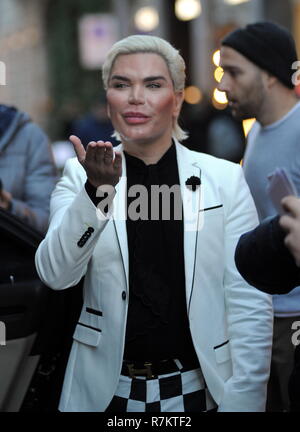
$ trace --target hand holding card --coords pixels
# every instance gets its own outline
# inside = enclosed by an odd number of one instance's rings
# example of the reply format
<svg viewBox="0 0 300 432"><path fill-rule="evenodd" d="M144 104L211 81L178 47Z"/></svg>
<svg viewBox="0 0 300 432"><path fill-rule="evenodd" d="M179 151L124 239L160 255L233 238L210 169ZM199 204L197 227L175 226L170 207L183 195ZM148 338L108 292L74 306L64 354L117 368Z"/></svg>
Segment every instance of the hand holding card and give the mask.
<svg viewBox="0 0 300 432"><path fill-rule="evenodd" d="M297 196L297 191L293 182L287 172L284 168L277 168L274 173L268 176L269 182L267 189L273 204L277 211L280 216L286 213L281 204L281 200L286 196L290 195Z"/></svg>

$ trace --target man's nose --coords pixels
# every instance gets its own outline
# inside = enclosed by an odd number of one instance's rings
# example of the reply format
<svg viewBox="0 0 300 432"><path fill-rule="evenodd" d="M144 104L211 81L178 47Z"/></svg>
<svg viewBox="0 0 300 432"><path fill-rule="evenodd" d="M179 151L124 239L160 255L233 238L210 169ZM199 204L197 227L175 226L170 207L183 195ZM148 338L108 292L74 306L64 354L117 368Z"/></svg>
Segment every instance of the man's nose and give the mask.
<svg viewBox="0 0 300 432"><path fill-rule="evenodd" d="M224 73L217 87L219 91L224 92L228 92L229 90L229 84L228 80L225 75Z"/></svg>
<svg viewBox="0 0 300 432"><path fill-rule="evenodd" d="M134 104L143 104L145 100L144 90L142 87L138 86L132 86L129 97L129 103Z"/></svg>

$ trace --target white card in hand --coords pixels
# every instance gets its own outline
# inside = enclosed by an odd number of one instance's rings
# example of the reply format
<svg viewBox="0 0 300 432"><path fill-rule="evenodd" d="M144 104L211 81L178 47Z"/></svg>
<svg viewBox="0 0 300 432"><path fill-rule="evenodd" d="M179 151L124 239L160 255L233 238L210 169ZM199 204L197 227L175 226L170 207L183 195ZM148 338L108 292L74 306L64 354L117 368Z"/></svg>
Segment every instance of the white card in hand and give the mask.
<svg viewBox="0 0 300 432"><path fill-rule="evenodd" d="M281 204L281 200L286 196L290 195L297 196L297 191L294 184L291 179L287 172L284 168L277 168L274 173L268 176L269 182L267 189L268 192L273 204L279 215L285 214L285 212Z"/></svg>

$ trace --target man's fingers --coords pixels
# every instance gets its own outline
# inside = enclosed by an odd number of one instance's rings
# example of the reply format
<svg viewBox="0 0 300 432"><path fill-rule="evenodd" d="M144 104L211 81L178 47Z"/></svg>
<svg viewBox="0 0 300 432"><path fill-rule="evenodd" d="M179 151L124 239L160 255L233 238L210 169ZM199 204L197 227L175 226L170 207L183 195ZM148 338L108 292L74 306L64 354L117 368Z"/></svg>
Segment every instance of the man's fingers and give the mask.
<svg viewBox="0 0 300 432"><path fill-rule="evenodd" d="M84 166L88 178L91 183L97 187L97 186L105 184L116 184L121 176L122 168L122 161L121 154L117 152L115 160L114 157L114 151L111 142L96 141L98 142L92 141L87 144ZM78 139L72 137L72 141L78 146Z"/></svg>
<svg viewBox="0 0 300 432"><path fill-rule="evenodd" d="M81 140L76 136L75 135L71 135L69 138L69 139L73 145L74 149L75 152L79 162L82 163L85 161L86 153L86 152L83 145L82 144Z"/></svg>
<svg viewBox="0 0 300 432"><path fill-rule="evenodd" d="M102 141L97 141L97 143L95 145L94 151L95 157L95 161L99 167L100 166L103 165L104 161L105 153L105 143Z"/></svg>
<svg viewBox="0 0 300 432"><path fill-rule="evenodd" d="M291 248L291 244L290 235L287 235L284 239L284 243L287 248L289 249Z"/></svg>
<svg viewBox="0 0 300 432"><path fill-rule="evenodd" d="M114 152L112 144L109 142L105 142L105 149L104 158L104 162L106 165L110 165L113 161L114 157Z"/></svg>
<svg viewBox="0 0 300 432"><path fill-rule="evenodd" d="M95 149L96 147L96 142L92 141L88 143L86 150L86 157L85 159L87 163L91 163L96 161Z"/></svg>
<svg viewBox="0 0 300 432"><path fill-rule="evenodd" d="M87 148L87 152L86 161L92 163L93 163L99 167L103 164L105 151L105 146L103 141L93 142L95 141L93 141L88 144Z"/></svg>
<svg viewBox="0 0 300 432"><path fill-rule="evenodd" d="M279 220L279 224L284 230L289 232L294 226L295 222L293 218L287 215L282 215Z"/></svg>
<svg viewBox="0 0 300 432"><path fill-rule="evenodd" d="M113 148L111 143L107 141L107 142L104 143L105 149L105 151L103 157L104 164L107 166L109 166L112 164L114 157L114 153Z"/></svg>
<svg viewBox="0 0 300 432"><path fill-rule="evenodd" d="M300 200L298 197L290 196L286 196L288 197L283 198L281 202L282 205L285 210L290 213L294 216L296 217L300 217Z"/></svg>
<svg viewBox="0 0 300 432"><path fill-rule="evenodd" d="M117 152L115 151L114 165L114 168L116 171L120 171L122 168L122 157L120 152Z"/></svg>

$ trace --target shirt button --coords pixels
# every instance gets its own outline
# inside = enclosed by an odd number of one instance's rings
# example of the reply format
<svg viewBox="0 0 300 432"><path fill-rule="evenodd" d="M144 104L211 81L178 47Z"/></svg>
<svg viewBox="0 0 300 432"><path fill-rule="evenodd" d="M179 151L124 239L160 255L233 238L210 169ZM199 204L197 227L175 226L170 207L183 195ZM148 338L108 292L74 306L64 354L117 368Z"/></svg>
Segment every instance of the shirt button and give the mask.
<svg viewBox="0 0 300 432"><path fill-rule="evenodd" d="M126 300L126 296L127 298L126 293L124 290L122 293L122 299L125 300Z"/></svg>

